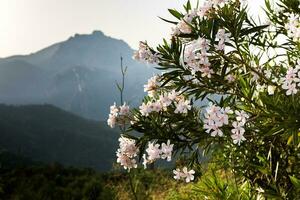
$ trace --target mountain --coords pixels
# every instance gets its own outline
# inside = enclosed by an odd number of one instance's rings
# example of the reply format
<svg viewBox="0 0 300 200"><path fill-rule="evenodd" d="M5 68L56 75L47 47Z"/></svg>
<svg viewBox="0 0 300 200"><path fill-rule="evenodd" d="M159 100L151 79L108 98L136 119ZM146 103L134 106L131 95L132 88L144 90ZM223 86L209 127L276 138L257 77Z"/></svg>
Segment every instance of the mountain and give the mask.
<svg viewBox="0 0 300 200"><path fill-rule="evenodd" d="M124 65L128 67L125 84L125 99L135 106L142 99L143 93L143 85L147 80L155 71L151 68L137 62L132 59L133 50L124 41L112 38L105 35L100 31L95 31L91 34L82 35L77 34L65 41L53 45L35 53L23 56L16 56L0 59L0 103L11 104L52 104L63 109L87 118L99 120L105 120L109 111L109 107L114 101L119 102L119 93L115 85L116 81L121 81L120 60L120 56L123 56Z"/></svg>
<svg viewBox="0 0 300 200"><path fill-rule="evenodd" d="M67 166L88 167L103 171L111 169L112 165L116 158L115 154L118 144L119 133L107 127L106 123L85 119L50 105L37 105L15 106L0 105L0 148L17 155L29 158L33 161L38 162L47 163L58 162Z"/></svg>

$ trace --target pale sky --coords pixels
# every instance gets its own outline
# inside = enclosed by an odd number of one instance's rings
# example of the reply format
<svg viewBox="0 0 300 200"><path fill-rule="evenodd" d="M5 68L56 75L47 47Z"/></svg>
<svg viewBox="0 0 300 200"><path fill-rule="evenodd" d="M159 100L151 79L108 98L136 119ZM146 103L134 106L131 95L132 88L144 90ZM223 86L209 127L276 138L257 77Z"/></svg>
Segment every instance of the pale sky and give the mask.
<svg viewBox="0 0 300 200"><path fill-rule="evenodd" d="M162 37L168 37L170 33L170 25L160 20L157 16L172 19L167 10L169 8L173 8L182 9L182 5L187 0L0 0L0 57L5 57L17 54L28 54L34 52L57 42L63 41L77 33L90 33L94 30L102 30L106 35L126 41L132 47L136 49L140 40L147 40L150 45L155 45L161 42ZM247 0L250 2L251 12L257 15L260 8L264 3L264 0Z"/></svg>

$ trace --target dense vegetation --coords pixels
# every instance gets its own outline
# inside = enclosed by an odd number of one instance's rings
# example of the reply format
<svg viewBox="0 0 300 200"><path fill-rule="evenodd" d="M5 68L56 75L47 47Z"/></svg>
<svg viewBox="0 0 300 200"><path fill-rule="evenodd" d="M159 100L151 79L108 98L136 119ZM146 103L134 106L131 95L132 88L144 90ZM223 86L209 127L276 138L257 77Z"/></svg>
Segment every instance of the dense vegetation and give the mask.
<svg viewBox="0 0 300 200"><path fill-rule="evenodd" d="M162 19L173 25L171 39L163 39L162 43L155 48L150 47L146 42L140 42L139 49L134 53L134 58L143 62L157 64L162 73L150 78L143 89L148 93L138 108L129 109L128 105L121 101L121 105L111 105L107 123L112 127L118 126L122 128L122 135L119 140L119 145L117 162L129 171L137 167L140 162L146 167L158 160L170 161L175 154L186 156L185 160L177 165L177 169L173 170L174 178L188 183L207 173L207 169L203 168L202 157L207 155L211 157L209 161L219 168L220 174L213 172L212 176L218 179L229 177L235 181L237 191L241 191L239 185L249 186L250 190L247 196L227 196L226 184L219 183L221 190L206 190L205 199L250 199L261 196L262 199L300 199L300 150L300 58L300 0L265 1L264 9L267 17L265 22L254 19L248 12L247 1L241 0L203 0L194 5L188 0L183 10L168 9L173 19ZM197 104L206 98L210 102L204 106ZM142 133L138 135L131 134L131 130ZM211 187L216 181L211 181L207 186Z"/></svg>
<svg viewBox="0 0 300 200"><path fill-rule="evenodd" d="M0 148L16 154L31 158L33 160L47 163L58 162L65 165L70 165L80 167L88 167L103 171L111 169L115 154L116 143L118 133L108 128L103 122L99 122L87 120L69 113L50 105L14 106L0 105Z"/></svg>

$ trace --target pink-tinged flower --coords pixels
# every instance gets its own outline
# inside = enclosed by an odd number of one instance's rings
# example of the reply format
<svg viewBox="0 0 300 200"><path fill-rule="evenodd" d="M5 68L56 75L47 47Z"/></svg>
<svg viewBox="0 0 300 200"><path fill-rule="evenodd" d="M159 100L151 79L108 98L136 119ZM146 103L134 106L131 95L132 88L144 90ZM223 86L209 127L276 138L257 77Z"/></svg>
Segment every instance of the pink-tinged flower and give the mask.
<svg viewBox="0 0 300 200"><path fill-rule="evenodd" d="M122 115L124 115L125 116L129 114L130 109L128 105L126 105L126 101L121 107L120 105L120 110L119 114Z"/></svg>
<svg viewBox="0 0 300 200"><path fill-rule="evenodd" d="M171 161L172 153L174 144L170 144L170 140L168 140L167 143L168 144L162 143L161 148L161 158L163 159L167 159L167 161Z"/></svg>
<svg viewBox="0 0 300 200"><path fill-rule="evenodd" d="M179 93L174 90L173 90L169 93L168 94L168 98L172 101L173 101L178 97Z"/></svg>
<svg viewBox="0 0 300 200"><path fill-rule="evenodd" d="M205 118L203 121L204 123L204 129L206 129L206 132L210 134L211 134L212 137L220 136L221 137L223 136L223 132L220 128L224 126L229 124L229 118L228 114L232 114L233 112L229 107L223 108L220 107L215 105L211 105L206 109L207 111L208 112L204 114Z"/></svg>
<svg viewBox="0 0 300 200"><path fill-rule="evenodd" d="M160 77L156 75L152 77L148 80L148 81L146 85L144 85L144 91L149 93L147 94L151 97L153 97L156 91L160 86L159 77L160 79Z"/></svg>
<svg viewBox="0 0 300 200"><path fill-rule="evenodd" d="M161 101L155 101L157 102L153 102L151 105L151 108L153 112L160 112L162 109L163 108L161 103L159 102Z"/></svg>
<svg viewBox="0 0 300 200"><path fill-rule="evenodd" d="M180 169L177 168L176 170L173 170L174 176L175 174L174 179L179 180L180 180L183 175Z"/></svg>
<svg viewBox="0 0 300 200"><path fill-rule="evenodd" d="M132 159L126 155L121 153L122 152L117 152L117 163L121 163L119 164L124 167L125 171L126 170L128 169L130 172L130 169L135 168L137 168L136 160L134 159Z"/></svg>
<svg viewBox="0 0 300 200"><path fill-rule="evenodd" d="M190 100L189 102L189 100L185 100L184 99L180 100L177 104L176 102L176 108L174 112L175 113L183 113L185 114L189 111L187 110L191 110Z"/></svg>
<svg viewBox="0 0 300 200"><path fill-rule="evenodd" d="M119 164L125 168L123 169L127 169L130 170L131 168L135 168L137 167L136 160L133 158L137 156L138 150L138 149L135 143L135 140L123 137L120 137L119 140L119 148L116 153L117 157L117 163L121 163Z"/></svg>
<svg viewBox="0 0 300 200"><path fill-rule="evenodd" d="M142 115L143 116L147 116L145 117L149 116L149 115L152 111L152 110L149 103L148 104L142 103L141 107L140 105L139 107L140 111Z"/></svg>
<svg viewBox="0 0 300 200"><path fill-rule="evenodd" d="M203 67L199 70L202 72L201 76L204 77L212 78L211 77L211 75L215 72L213 70L208 67Z"/></svg>
<svg viewBox="0 0 300 200"><path fill-rule="evenodd" d="M286 96L287 95L297 94L298 93L298 89L296 87L296 83L291 83L293 84L289 83L291 84L283 84L282 87L283 89L287 90L286 92Z"/></svg>
<svg viewBox="0 0 300 200"><path fill-rule="evenodd" d="M183 172L182 176L184 177L186 182L189 183L189 182L194 180L194 176L195 172L194 170L188 170L187 167L185 167L183 168Z"/></svg>
<svg viewBox="0 0 300 200"><path fill-rule="evenodd" d="M146 150L146 151L148 155L148 160L152 162L156 160L157 159L159 159L161 154L161 150L159 149L160 145L158 144L153 143L155 142L150 143L152 142L149 142L148 147Z"/></svg>
<svg viewBox="0 0 300 200"><path fill-rule="evenodd" d="M140 42L139 45L139 49L133 53L133 59L140 61L144 61L151 64L160 62L159 61L160 55L157 53L153 53L145 42Z"/></svg>
<svg viewBox="0 0 300 200"><path fill-rule="evenodd" d="M181 33L188 34L190 34L192 31L192 29L190 25L189 24L188 25L186 21L182 20L177 24L177 27Z"/></svg>
<svg viewBox="0 0 300 200"><path fill-rule="evenodd" d="M222 51L225 49L225 43L228 42L229 42L230 33L227 33L226 34L225 29L219 29L216 35L216 38L219 40L218 45L215 46L216 49Z"/></svg>
<svg viewBox="0 0 300 200"><path fill-rule="evenodd" d="M218 136L222 137L223 135L223 134L222 130L217 127L213 127L212 130L214 131L211 132L211 136L214 137Z"/></svg>
<svg viewBox="0 0 300 200"><path fill-rule="evenodd" d="M244 137L244 133L236 133L232 135L231 136L232 140L233 138L233 143L236 144L241 145L239 144L247 139Z"/></svg>
<svg viewBox="0 0 300 200"><path fill-rule="evenodd" d="M249 116L246 112L242 110L243 111L238 111L236 110L235 112L236 116L236 120L243 123L244 125L246 122L246 121L249 117Z"/></svg>
<svg viewBox="0 0 300 200"><path fill-rule="evenodd" d="M228 82L231 83L235 81L236 79L234 75L230 74L225 77Z"/></svg>
<svg viewBox="0 0 300 200"><path fill-rule="evenodd" d="M238 122L236 121L232 123L233 129L230 131L234 134L239 135L243 135L245 133L244 124L243 122Z"/></svg>
<svg viewBox="0 0 300 200"><path fill-rule="evenodd" d="M164 108L165 106L165 108L169 106L170 104L171 106L172 101L169 97L168 95L160 95L159 100L159 101Z"/></svg>
<svg viewBox="0 0 300 200"><path fill-rule="evenodd" d="M211 8L212 10L213 5L212 2L208 1L205 1L203 5L202 5L197 13L198 16L203 18L203 17L207 16L208 13Z"/></svg>
<svg viewBox="0 0 300 200"><path fill-rule="evenodd" d="M115 103L111 106L110 107L110 114L113 115L117 116L119 111L118 106L117 108L116 103Z"/></svg>
<svg viewBox="0 0 300 200"><path fill-rule="evenodd" d="M112 128L114 128L116 125L117 121L117 117L115 115L109 114L109 119L108 117L107 124Z"/></svg>
<svg viewBox="0 0 300 200"><path fill-rule="evenodd" d="M119 148L122 153L125 154L131 158L137 156L138 150L138 148L137 148L135 140L123 137L120 137L119 140L119 147L121 148Z"/></svg>

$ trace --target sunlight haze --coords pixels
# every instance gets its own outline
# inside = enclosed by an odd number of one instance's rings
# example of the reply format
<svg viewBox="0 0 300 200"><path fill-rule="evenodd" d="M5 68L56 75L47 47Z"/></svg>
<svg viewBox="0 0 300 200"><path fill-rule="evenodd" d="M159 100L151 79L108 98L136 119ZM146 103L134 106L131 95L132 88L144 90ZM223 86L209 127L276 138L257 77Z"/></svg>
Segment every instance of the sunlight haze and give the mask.
<svg viewBox="0 0 300 200"><path fill-rule="evenodd" d="M95 30L101 30L107 35L115 38L122 39L126 42L133 48L137 48L138 41L143 40L147 40L151 46L159 43L163 37L169 37L170 31L170 25L161 21L158 16L171 19L167 11L168 8L182 9L182 4L186 2L185 0L153 0L149 1L143 0L0 0L0 23L1 27L0 38L0 57L5 57L17 54L28 54L34 52L50 45L67 39L76 33L84 34L88 34ZM261 7L265 1L262 0L250 0L251 13L255 15L262 14Z"/></svg>

